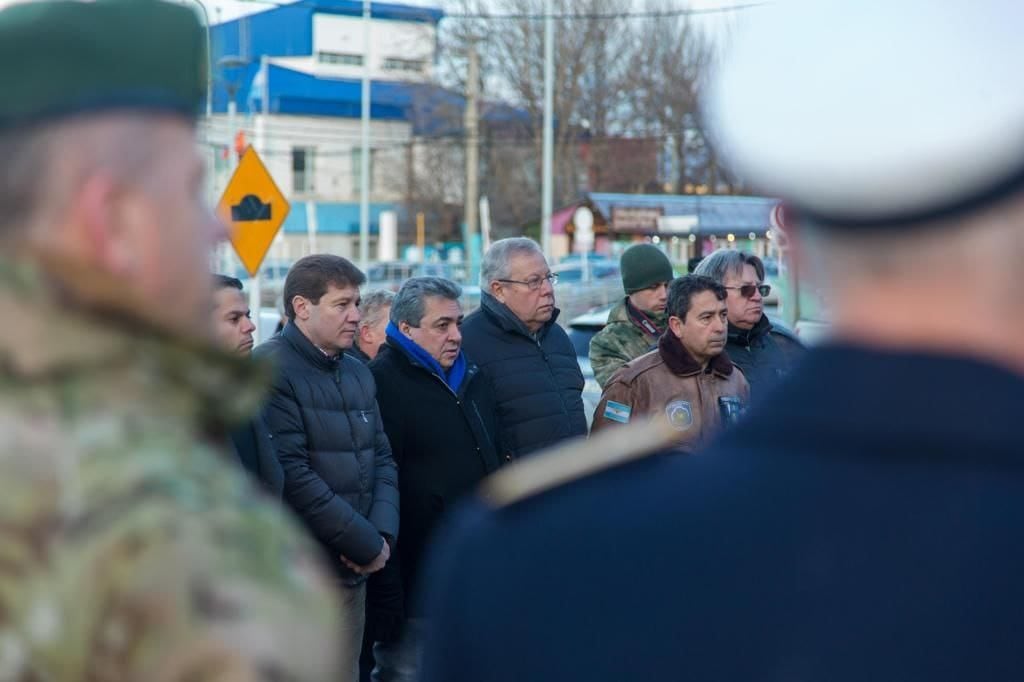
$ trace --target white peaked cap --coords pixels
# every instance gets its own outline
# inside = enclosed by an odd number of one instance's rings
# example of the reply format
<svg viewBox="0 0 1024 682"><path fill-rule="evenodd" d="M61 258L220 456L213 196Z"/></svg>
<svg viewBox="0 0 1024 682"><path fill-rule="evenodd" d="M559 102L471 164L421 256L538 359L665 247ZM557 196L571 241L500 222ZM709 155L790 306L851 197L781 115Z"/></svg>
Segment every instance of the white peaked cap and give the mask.
<svg viewBox="0 0 1024 682"><path fill-rule="evenodd" d="M710 78L703 113L717 149L739 179L761 191L784 198L822 222L843 225L883 225L922 220L983 203L1013 188L1024 188L1024 0L779 0L745 11Z"/></svg>

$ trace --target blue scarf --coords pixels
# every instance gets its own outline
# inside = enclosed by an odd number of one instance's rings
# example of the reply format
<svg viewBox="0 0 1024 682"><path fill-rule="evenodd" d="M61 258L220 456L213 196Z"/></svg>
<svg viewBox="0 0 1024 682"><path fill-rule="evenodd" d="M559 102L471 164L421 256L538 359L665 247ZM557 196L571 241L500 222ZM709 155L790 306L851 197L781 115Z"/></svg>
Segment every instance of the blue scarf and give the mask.
<svg viewBox="0 0 1024 682"><path fill-rule="evenodd" d="M445 371L438 362L430 354L411 339L401 333L395 324L390 321L386 328L386 336L411 357L444 380L453 392L457 393L465 377L467 369L467 362L464 353L461 349L455 361L450 370Z"/></svg>

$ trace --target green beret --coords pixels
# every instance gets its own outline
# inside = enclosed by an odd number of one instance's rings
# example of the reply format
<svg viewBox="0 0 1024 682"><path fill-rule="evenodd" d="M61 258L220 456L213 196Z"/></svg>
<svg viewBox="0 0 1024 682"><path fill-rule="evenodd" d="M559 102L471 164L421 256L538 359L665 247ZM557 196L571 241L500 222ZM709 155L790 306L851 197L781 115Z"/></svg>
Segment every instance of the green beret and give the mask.
<svg viewBox="0 0 1024 682"><path fill-rule="evenodd" d="M206 92L208 65L206 32L193 8L158 0L97 0L93 3L74 0L44 0L14 5L0 11L0 83L4 83L0 106L0 130L75 114L116 109L135 109L174 112L193 119Z"/></svg>

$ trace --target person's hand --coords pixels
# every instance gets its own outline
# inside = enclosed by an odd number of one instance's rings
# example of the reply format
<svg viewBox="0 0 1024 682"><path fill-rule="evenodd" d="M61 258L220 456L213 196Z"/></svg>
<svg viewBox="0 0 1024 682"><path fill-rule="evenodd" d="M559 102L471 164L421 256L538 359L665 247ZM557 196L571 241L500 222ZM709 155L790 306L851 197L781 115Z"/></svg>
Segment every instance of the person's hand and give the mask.
<svg viewBox="0 0 1024 682"><path fill-rule="evenodd" d="M340 557L343 563L349 568L359 575L369 575L382 569L389 559L391 554L389 544L381 538L383 546L380 553L372 562L364 566L357 565L342 554Z"/></svg>

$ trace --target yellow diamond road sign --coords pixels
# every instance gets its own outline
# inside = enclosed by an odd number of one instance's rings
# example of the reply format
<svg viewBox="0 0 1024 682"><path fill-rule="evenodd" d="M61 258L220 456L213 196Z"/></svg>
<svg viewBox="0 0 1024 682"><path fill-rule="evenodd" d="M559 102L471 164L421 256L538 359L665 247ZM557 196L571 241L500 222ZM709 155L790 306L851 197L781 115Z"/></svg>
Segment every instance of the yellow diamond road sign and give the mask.
<svg viewBox="0 0 1024 682"><path fill-rule="evenodd" d="M231 241L240 259L251 276L255 276L269 248L290 210L290 206L251 145L245 151L217 207L217 214L229 227Z"/></svg>

